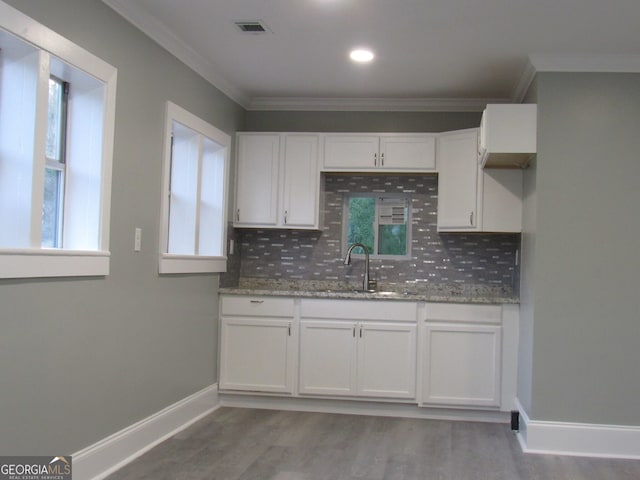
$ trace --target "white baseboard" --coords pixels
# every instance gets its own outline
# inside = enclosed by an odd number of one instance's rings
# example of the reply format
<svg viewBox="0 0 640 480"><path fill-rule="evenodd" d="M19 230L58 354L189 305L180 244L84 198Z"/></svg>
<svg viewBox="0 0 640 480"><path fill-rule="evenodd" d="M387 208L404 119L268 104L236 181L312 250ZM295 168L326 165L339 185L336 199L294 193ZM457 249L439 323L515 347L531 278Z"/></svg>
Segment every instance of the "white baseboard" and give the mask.
<svg viewBox="0 0 640 480"><path fill-rule="evenodd" d="M73 454L73 475L75 480L101 480L168 438L174 435L215 410L219 407L218 394L218 385L214 384L177 402L162 410L104 439Z"/></svg>
<svg viewBox="0 0 640 480"><path fill-rule="evenodd" d="M411 418L472 421L498 423L509 423L509 413L492 410L473 410L457 408L420 407L415 404L359 400L348 400L301 397L286 397L220 393L220 405L227 407L252 408L278 410L313 412L358 415Z"/></svg>
<svg viewBox="0 0 640 480"><path fill-rule="evenodd" d="M524 452L531 453L629 459L640 459L640 426L626 426L557 422L531 420L518 400L516 400L516 406L520 415L520 428L517 437Z"/></svg>

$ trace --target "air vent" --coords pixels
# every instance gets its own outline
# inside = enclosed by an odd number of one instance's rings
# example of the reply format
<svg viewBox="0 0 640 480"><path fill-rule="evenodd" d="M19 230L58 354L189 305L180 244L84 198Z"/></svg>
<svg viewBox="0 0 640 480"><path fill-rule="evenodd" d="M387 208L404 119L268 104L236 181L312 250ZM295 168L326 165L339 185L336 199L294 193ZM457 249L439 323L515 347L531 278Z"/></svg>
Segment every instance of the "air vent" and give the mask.
<svg viewBox="0 0 640 480"><path fill-rule="evenodd" d="M260 34L269 33L270 29L261 21L238 21L234 23L238 29L244 33L256 34Z"/></svg>

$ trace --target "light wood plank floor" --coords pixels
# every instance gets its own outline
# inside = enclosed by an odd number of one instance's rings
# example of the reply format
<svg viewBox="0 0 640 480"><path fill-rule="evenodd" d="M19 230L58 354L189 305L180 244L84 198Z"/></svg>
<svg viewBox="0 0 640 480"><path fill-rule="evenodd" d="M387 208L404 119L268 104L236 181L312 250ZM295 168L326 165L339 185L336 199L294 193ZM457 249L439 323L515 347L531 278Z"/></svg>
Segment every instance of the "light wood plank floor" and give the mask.
<svg viewBox="0 0 640 480"><path fill-rule="evenodd" d="M158 446L112 475L108 480L330 480L498 480L640 480L640 461L600 459L577 457L523 454L508 425L499 424L392 418L231 408L221 408Z"/></svg>

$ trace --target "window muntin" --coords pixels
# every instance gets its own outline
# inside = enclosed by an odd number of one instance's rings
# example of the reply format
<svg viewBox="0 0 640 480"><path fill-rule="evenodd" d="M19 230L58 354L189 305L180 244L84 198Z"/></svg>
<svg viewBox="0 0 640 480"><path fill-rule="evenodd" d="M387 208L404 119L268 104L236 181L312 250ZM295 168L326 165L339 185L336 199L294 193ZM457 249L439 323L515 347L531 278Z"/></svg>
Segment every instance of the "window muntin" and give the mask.
<svg viewBox="0 0 640 480"><path fill-rule="evenodd" d="M109 224L110 188L117 72L115 68L8 5L0 2L0 278L12 278L105 275L109 273Z"/></svg>
<svg viewBox="0 0 640 480"><path fill-rule="evenodd" d="M161 240L160 273L198 273L226 271L226 213L227 183L229 160L230 137L216 128L173 103L167 102L167 113L165 149L163 211L163 232Z"/></svg>
<svg viewBox="0 0 640 480"><path fill-rule="evenodd" d="M405 259L410 257L410 199L408 195L381 194L352 194L345 197L344 212L344 239L343 244L345 249L353 243L361 243L365 245L373 258ZM355 249L354 254L362 254L361 249Z"/></svg>

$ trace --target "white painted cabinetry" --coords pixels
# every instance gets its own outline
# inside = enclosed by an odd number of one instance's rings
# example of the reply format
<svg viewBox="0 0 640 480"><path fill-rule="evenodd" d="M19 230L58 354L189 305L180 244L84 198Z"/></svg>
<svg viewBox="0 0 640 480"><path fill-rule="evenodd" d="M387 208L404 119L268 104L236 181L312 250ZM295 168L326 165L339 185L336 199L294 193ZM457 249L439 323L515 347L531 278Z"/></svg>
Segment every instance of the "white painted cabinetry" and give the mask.
<svg viewBox="0 0 640 480"><path fill-rule="evenodd" d="M294 314L294 300L289 298L221 296L220 335L220 389L262 392L293 393L296 347L296 324Z"/></svg>
<svg viewBox="0 0 640 480"><path fill-rule="evenodd" d="M432 405L455 405L473 407L500 407L502 398L501 378L502 364L502 307L497 305L427 304L427 316L423 331L422 370L422 389L420 397L421 404Z"/></svg>
<svg viewBox="0 0 640 480"><path fill-rule="evenodd" d="M318 167L319 143L319 136L315 134L277 133L238 133L237 144L237 176L235 227L316 229L319 225L319 197L320 175Z"/></svg>
<svg viewBox="0 0 640 480"><path fill-rule="evenodd" d="M521 168L527 165L531 156L537 152L537 104L488 104L483 113L480 129L479 144L479 150L481 165L487 168Z"/></svg>
<svg viewBox="0 0 640 480"><path fill-rule="evenodd" d="M415 303L379 302L340 300L335 301L303 299L301 304L299 385L300 394L397 398L415 398L416 368L416 331L417 307Z"/></svg>
<svg viewBox="0 0 640 480"><path fill-rule="evenodd" d="M436 167L435 152L435 134L325 134L324 139L323 171L346 171L435 172Z"/></svg>
<svg viewBox="0 0 640 480"><path fill-rule="evenodd" d="M293 397L395 401L427 407L479 409L509 412L514 408L517 374L518 305L488 305L394 301L300 298L260 296L220 295L220 362L219 385L222 393L271 394Z"/></svg>
<svg viewBox="0 0 640 480"><path fill-rule="evenodd" d="M478 180L477 143L477 128L441 134L438 138L437 150L438 160L438 206L437 225L438 231L479 231L479 215L478 192L482 185Z"/></svg>
<svg viewBox="0 0 640 480"><path fill-rule="evenodd" d="M437 149L439 178L438 183L438 206L437 229L442 232L464 232L468 231L495 232L520 232L522 228L522 195L523 175L521 170L509 169L498 169L484 170L478 163L477 145L478 129L469 129L452 132L445 132L438 137Z"/></svg>
<svg viewBox="0 0 640 480"><path fill-rule="evenodd" d="M280 170L280 136L276 134L252 134L237 134L236 201L235 206L234 226L268 226L275 227L278 222L278 186Z"/></svg>

